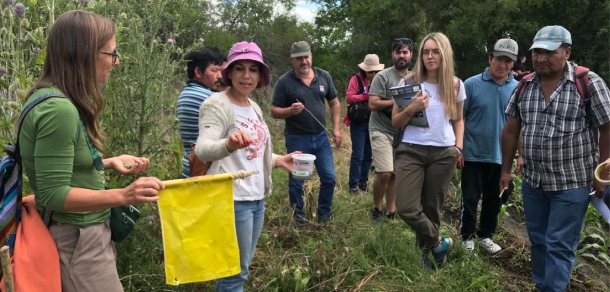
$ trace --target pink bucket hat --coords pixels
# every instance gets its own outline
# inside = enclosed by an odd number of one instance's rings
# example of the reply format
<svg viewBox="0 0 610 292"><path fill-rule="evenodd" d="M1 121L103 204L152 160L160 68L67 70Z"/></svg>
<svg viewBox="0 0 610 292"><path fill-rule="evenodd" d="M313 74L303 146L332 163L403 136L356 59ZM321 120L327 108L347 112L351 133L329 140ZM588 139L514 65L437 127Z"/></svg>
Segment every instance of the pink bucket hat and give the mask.
<svg viewBox="0 0 610 292"><path fill-rule="evenodd" d="M255 43L251 42L240 42L234 44L231 48L228 54L227 63L225 67L222 71L222 77L225 84L230 85L230 80L228 77L228 71L232 64L237 61L244 60L248 60L256 62L261 65L263 70L262 74L262 78L257 87L257 88L261 88L269 85L270 81L270 70L268 66L264 63L262 53L259 47Z"/></svg>

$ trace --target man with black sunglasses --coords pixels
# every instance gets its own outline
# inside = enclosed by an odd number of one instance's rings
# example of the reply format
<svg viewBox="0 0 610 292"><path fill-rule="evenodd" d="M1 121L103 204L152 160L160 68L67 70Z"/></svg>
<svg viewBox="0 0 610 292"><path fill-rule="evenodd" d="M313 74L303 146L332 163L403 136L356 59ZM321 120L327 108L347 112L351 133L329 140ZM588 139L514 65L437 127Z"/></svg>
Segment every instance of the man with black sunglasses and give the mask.
<svg viewBox="0 0 610 292"><path fill-rule="evenodd" d="M412 55L412 41L407 38L398 38L393 41L392 53L393 66L378 73L372 81L369 93L369 108L371 112L369 123L369 129L372 149L373 163L376 173L373 185L373 190L374 206L370 212L371 219L375 221L380 221L384 214L381 207L385 193L386 205L386 211L385 215L390 219L394 219L395 215L395 177L393 173L393 163L394 159L393 154L392 140L394 131L391 121L391 113L394 102L389 88L398 85L400 81L408 72L408 68Z"/></svg>

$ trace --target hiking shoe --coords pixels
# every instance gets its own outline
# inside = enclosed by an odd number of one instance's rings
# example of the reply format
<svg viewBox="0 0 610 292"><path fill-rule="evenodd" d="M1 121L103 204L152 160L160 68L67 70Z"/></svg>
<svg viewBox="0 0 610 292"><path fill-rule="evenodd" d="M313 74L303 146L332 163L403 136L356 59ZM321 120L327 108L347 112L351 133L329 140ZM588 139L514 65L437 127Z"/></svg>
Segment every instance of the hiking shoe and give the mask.
<svg viewBox="0 0 610 292"><path fill-rule="evenodd" d="M453 242L451 238L441 238L440 242L438 246L434 248L432 248L432 252L431 252L434 258L436 266L439 268L443 267L445 265L447 261L447 257L448 253L452 250L453 246Z"/></svg>
<svg viewBox="0 0 610 292"><path fill-rule="evenodd" d="M386 214L385 214L388 219L391 220L395 219L396 215L396 212L386 212Z"/></svg>
<svg viewBox="0 0 610 292"><path fill-rule="evenodd" d="M355 189L349 189L349 194L356 195L358 192L358 188L353 188Z"/></svg>
<svg viewBox="0 0 610 292"><path fill-rule="evenodd" d="M379 222L384 215L383 211L375 207L373 207L370 212L370 216L373 221L378 222Z"/></svg>
<svg viewBox="0 0 610 292"><path fill-rule="evenodd" d="M366 182L362 182L358 183L358 188L363 191L366 192L368 192L368 183Z"/></svg>
<svg viewBox="0 0 610 292"><path fill-rule="evenodd" d="M467 240L463 240L462 243L463 248L467 251L470 252L474 251L475 245L475 244L474 240L469 239Z"/></svg>
<svg viewBox="0 0 610 292"><path fill-rule="evenodd" d="M479 244L484 250L493 255L494 254L495 254L502 250L502 249L498 244L494 243L492 239L490 238L484 238L479 240Z"/></svg>

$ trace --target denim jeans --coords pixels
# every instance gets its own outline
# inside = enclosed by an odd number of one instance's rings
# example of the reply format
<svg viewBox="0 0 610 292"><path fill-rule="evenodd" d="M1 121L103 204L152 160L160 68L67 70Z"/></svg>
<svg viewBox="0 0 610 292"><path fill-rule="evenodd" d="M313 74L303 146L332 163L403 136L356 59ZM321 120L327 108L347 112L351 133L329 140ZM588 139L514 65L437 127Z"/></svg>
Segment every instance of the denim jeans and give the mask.
<svg viewBox="0 0 610 292"><path fill-rule="evenodd" d="M334 165L333 154L331 145L325 131L322 131L316 134L302 134L298 135L290 134L285 134L287 152L290 153L294 151L302 151L303 153L312 154L316 156L314 164L320 179L320 187L318 201L317 213L319 219L328 219L331 215L331 209L336 181L336 175ZM291 173L289 176L289 199L291 207L295 208L294 216L298 218L305 218L306 215L303 209L304 205L303 198L303 187L304 181L294 179Z"/></svg>
<svg viewBox="0 0 610 292"><path fill-rule="evenodd" d="M534 282L541 291L565 291L568 285L575 260L575 251L579 242L585 214L588 208L590 187L585 187L560 191L544 191L540 188L534 188L523 180L522 185L522 193L525 218L528 233L531 244L532 276Z"/></svg>
<svg viewBox="0 0 610 292"><path fill-rule="evenodd" d="M352 150L349 174L349 189L356 189L358 183L364 183L368 182L369 173L372 162L372 153L368 127L368 122L364 123L352 123L350 125L350 133L352 144Z"/></svg>
<svg viewBox="0 0 610 292"><path fill-rule="evenodd" d="M265 201L264 199L256 201L234 201L235 222L236 232L240 255L240 261L241 271L239 274L217 280L216 292L244 292L243 286L248 277L249 271L249 267L253 258L256 246L263 227L265 207Z"/></svg>

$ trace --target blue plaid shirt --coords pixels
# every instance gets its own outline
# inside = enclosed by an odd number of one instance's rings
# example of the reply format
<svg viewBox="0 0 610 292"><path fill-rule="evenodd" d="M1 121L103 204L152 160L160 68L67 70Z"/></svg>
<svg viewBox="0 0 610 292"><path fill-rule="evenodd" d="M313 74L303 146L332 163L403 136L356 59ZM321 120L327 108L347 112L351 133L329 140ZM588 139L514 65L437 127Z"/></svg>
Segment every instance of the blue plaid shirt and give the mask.
<svg viewBox="0 0 610 292"><path fill-rule="evenodd" d="M591 98L585 101L579 95L574 79L575 66L567 62L564 74L551 95L547 106L538 76L528 80L520 98L513 92L505 113L520 119L523 136L522 140L523 150L522 156L524 160L523 179L534 187L540 187L545 191L557 191L590 186L593 180L594 169L597 164L597 150L595 144L596 139L594 129L610 121L610 91L604 81L595 73L589 71L589 89L591 93Z"/></svg>

